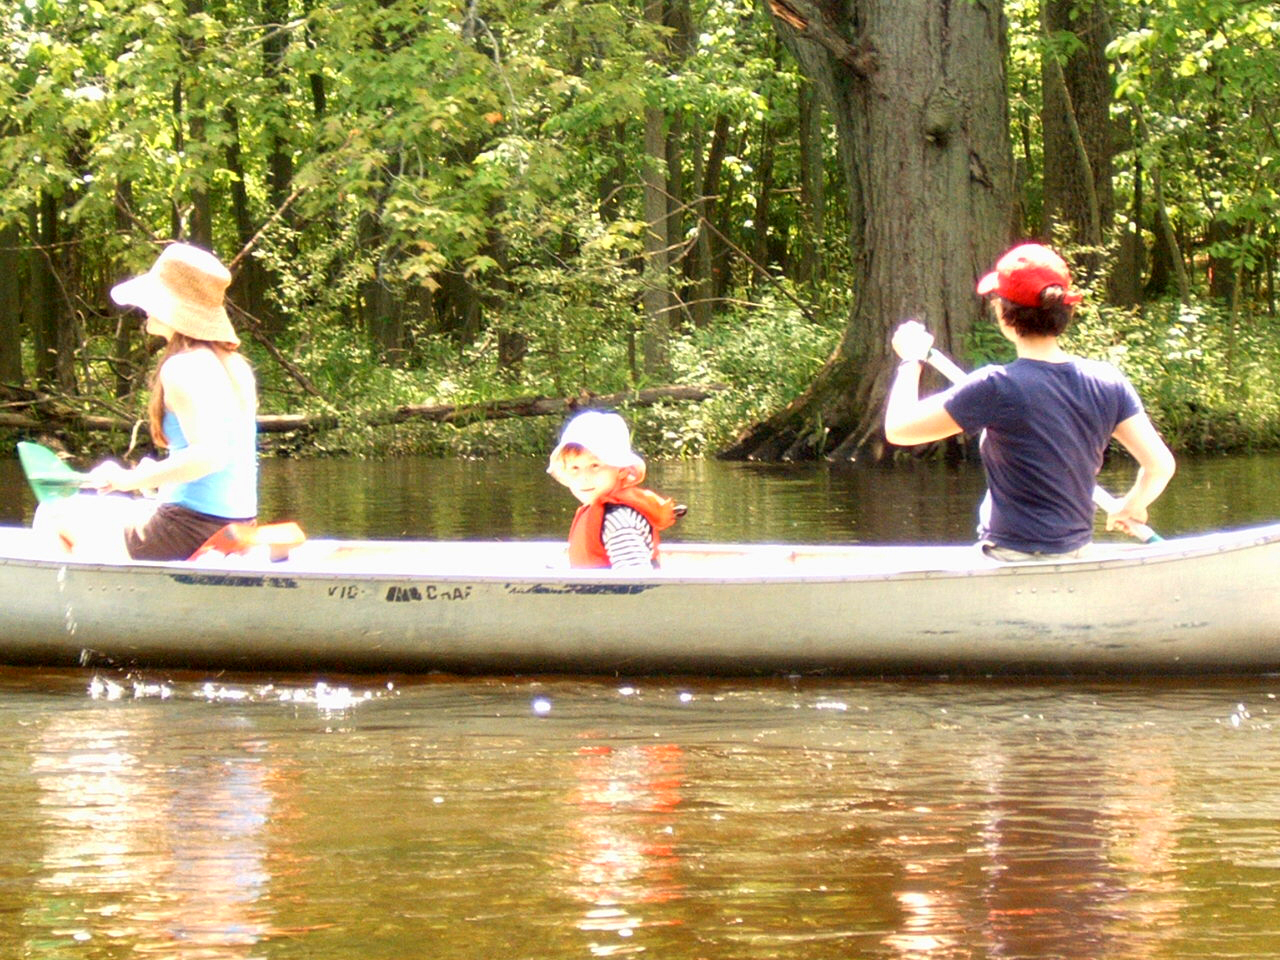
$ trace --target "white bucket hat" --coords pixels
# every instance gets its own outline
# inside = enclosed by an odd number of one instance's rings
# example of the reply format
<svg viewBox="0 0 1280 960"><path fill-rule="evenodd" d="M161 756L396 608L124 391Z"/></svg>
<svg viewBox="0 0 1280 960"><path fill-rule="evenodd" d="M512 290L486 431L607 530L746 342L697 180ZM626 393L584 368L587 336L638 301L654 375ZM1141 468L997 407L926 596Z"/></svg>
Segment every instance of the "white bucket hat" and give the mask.
<svg viewBox="0 0 1280 960"><path fill-rule="evenodd" d="M630 432L624 419L616 413L589 410L576 415L567 423L551 456L548 472L555 476L564 450L567 446L576 445L588 451L606 465L623 469L629 468L639 471L643 477L644 461L631 449Z"/></svg>
<svg viewBox="0 0 1280 960"><path fill-rule="evenodd" d="M212 253L185 243L173 243L166 246L148 272L112 287L111 296L117 305L138 307L174 330L196 340L240 344L227 314L224 303L225 292L232 279L230 272Z"/></svg>

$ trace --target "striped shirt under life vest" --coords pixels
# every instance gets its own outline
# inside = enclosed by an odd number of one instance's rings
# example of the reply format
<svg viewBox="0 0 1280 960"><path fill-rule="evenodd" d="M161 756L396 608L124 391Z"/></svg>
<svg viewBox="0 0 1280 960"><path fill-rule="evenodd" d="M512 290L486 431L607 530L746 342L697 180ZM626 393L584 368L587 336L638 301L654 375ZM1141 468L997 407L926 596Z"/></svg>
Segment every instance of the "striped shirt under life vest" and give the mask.
<svg viewBox="0 0 1280 960"><path fill-rule="evenodd" d="M653 531L649 522L637 509L621 504L607 504L605 510L601 533L604 547L613 568L638 568L653 569Z"/></svg>

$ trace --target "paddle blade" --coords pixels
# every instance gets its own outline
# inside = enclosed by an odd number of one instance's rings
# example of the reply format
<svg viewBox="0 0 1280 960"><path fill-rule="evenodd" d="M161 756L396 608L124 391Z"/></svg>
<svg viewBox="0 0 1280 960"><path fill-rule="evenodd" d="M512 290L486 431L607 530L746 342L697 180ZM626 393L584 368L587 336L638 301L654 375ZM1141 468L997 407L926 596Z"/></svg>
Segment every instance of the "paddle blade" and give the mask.
<svg viewBox="0 0 1280 960"><path fill-rule="evenodd" d="M65 463L52 449L36 443L22 441L17 443L17 450L24 473L39 504L74 495L83 487L85 475L76 471Z"/></svg>

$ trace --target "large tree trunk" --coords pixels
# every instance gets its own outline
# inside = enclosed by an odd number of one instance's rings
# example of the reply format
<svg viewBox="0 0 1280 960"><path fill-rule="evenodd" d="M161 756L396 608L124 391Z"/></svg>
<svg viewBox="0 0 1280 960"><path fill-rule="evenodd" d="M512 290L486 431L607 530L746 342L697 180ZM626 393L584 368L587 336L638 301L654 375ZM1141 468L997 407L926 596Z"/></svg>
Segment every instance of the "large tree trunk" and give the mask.
<svg viewBox="0 0 1280 960"><path fill-rule="evenodd" d="M796 281L802 285L819 283L822 275L820 255L825 227L825 175L821 140L822 128L822 111L811 83L800 87L798 108L799 118L798 141L800 172L800 230L795 273Z"/></svg>
<svg viewBox="0 0 1280 960"><path fill-rule="evenodd" d="M795 0L769 0L781 35L832 108L849 189L852 244L858 271L854 304L843 340L807 392L765 422L750 429L723 455L732 458L789 459L819 456L849 460L864 452L876 458L882 453L883 402L895 365L888 342L891 329L904 317L921 317L935 333L940 348L956 353L983 309L973 285L1007 243L1011 192L1011 165L1003 59L1005 24L998 4L954 3L943 0L849 0L838 20L827 13L828 5Z"/></svg>

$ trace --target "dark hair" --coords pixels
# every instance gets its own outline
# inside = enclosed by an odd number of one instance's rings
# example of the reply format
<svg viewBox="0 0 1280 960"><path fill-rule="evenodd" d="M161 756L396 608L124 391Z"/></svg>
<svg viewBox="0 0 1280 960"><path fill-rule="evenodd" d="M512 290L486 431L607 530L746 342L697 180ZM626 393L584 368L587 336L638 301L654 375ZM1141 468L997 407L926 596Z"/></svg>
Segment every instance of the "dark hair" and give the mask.
<svg viewBox="0 0 1280 960"><path fill-rule="evenodd" d="M998 308L1004 322L1022 336L1059 336L1067 329L1074 315L1074 304L1065 303L1066 291L1062 286L1048 286L1040 293L1040 306L1024 306L1000 297Z"/></svg>

